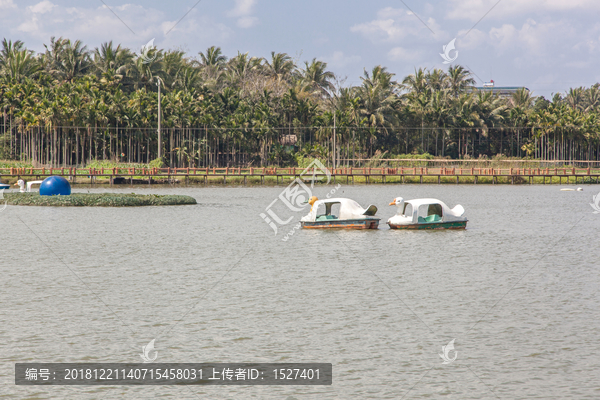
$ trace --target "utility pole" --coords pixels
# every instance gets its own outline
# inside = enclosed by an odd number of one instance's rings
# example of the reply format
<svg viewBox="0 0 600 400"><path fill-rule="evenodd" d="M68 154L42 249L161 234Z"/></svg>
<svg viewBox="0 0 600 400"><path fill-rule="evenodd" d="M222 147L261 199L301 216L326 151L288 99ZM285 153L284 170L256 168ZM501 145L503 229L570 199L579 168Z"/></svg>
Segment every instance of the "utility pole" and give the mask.
<svg viewBox="0 0 600 400"><path fill-rule="evenodd" d="M337 152L336 143L336 114L334 109L334 119L333 138L333 167L335 171L336 165L336 150Z"/></svg>
<svg viewBox="0 0 600 400"><path fill-rule="evenodd" d="M160 77L157 77L158 93L158 159L162 158L162 143L161 122L161 81Z"/></svg>

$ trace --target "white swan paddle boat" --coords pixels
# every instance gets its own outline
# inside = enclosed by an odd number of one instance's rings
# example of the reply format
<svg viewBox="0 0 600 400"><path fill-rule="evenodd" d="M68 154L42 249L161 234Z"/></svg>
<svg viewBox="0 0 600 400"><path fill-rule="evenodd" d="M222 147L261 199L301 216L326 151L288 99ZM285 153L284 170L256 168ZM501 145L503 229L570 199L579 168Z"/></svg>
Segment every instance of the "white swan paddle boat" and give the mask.
<svg viewBox="0 0 600 400"><path fill-rule="evenodd" d="M451 209L446 204L439 200L430 198L409 200L405 201L402 197L398 197L388 204L398 206L398 213L387 221L391 229L406 229L417 230L426 229L430 230L453 229L465 229L468 221L463 215L465 211L460 204Z"/></svg>
<svg viewBox="0 0 600 400"><path fill-rule="evenodd" d="M32 190L32 185L40 185L44 182L42 181L32 181L25 183L25 181L21 179L19 179L15 184L15 186L19 186L20 188L20 192L22 193L27 192L31 192Z"/></svg>
<svg viewBox="0 0 600 400"><path fill-rule="evenodd" d="M311 229L330 229L334 228L353 229L377 229L379 224L380 218L376 218L377 206L371 205L366 208L361 207L356 201L345 198L336 198L320 200L313 196L308 202L312 206L310 213L300 220L302 228ZM333 212L338 212L335 216Z"/></svg>

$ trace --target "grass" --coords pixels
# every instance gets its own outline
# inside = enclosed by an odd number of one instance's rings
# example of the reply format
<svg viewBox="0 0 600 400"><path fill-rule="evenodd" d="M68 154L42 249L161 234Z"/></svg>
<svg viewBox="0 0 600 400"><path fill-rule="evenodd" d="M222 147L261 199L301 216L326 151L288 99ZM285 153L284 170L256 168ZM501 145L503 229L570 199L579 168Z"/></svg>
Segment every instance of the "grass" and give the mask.
<svg viewBox="0 0 600 400"><path fill-rule="evenodd" d="M26 162L15 161L9 160L0 160L0 168L31 168L34 166L30 163Z"/></svg>
<svg viewBox="0 0 600 400"><path fill-rule="evenodd" d="M196 200L190 196L176 195L144 195L134 194L106 193L75 193L68 196L41 196L37 193L5 193L4 197L9 205L36 206L73 207L128 207L151 206L186 205L193 205L197 204Z"/></svg>

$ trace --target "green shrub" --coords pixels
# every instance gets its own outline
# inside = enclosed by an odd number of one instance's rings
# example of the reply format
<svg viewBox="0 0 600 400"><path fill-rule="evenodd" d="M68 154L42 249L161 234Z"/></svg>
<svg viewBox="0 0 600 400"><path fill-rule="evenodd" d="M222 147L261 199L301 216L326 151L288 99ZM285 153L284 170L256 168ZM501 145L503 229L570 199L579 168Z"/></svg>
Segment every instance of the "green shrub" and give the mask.
<svg viewBox="0 0 600 400"><path fill-rule="evenodd" d="M178 195L148 195L112 193L74 193L68 196L40 196L39 193L5 193L4 196L9 205L38 206L49 206L66 207L70 206L83 207L126 207L149 206L186 205L192 205L197 204L196 200L190 196Z"/></svg>
<svg viewBox="0 0 600 400"><path fill-rule="evenodd" d="M311 157L307 157L297 154L296 157L296 161L298 165L299 168L307 168L312 162L316 160L320 161L323 165L327 165L327 160L325 159Z"/></svg>
<svg viewBox="0 0 600 400"><path fill-rule="evenodd" d="M149 168L161 168L165 167L164 159L162 158L158 158L153 160L148 164Z"/></svg>
<svg viewBox="0 0 600 400"><path fill-rule="evenodd" d="M31 168L34 166L30 163L26 162L15 161L5 160L0 160L0 168Z"/></svg>

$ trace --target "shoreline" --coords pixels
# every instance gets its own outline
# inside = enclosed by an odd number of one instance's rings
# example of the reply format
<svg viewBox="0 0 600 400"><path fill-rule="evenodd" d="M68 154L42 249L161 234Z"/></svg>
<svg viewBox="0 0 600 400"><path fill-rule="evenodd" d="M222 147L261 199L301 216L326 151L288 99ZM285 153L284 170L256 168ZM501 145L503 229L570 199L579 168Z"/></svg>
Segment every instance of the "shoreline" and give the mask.
<svg viewBox="0 0 600 400"><path fill-rule="evenodd" d="M562 185L570 186L579 185L593 185L600 184L600 178L582 176L572 177L546 177L542 176L524 177L498 176L450 176L446 177L424 176L399 176L370 177L356 176L352 178L348 177L332 177L329 183L317 183L317 186L333 186L338 184L347 185L402 185L406 184L447 185ZM221 177L209 177L205 179L198 177L189 177L188 179L154 180L150 183L143 179L127 179L122 183L111 183L109 179L84 179L78 178L76 182L69 181L73 190L80 189L109 188L114 189L165 187L181 188L192 187L197 188L220 187L288 187L296 178L289 176L276 177L272 176L261 178L255 177L249 178L229 176L225 180ZM17 178L5 179L1 182L11 186L7 194L19 189L15 185ZM309 179L305 183L310 183Z"/></svg>
<svg viewBox="0 0 600 400"><path fill-rule="evenodd" d="M154 185L199 186L276 186L283 185L287 186L294 181L336 184L413 184L552 184L600 184L600 168L488 168L406 167L390 168L386 167L366 168L343 167L330 170L321 165L310 170L296 167L278 168L160 168L91 168L87 169L67 168L20 168L0 169L0 179L4 179L6 184L13 185L19 178L26 181L41 180L52 175L61 176L70 181L72 186L82 185L107 185L111 187L141 185L150 187Z"/></svg>

